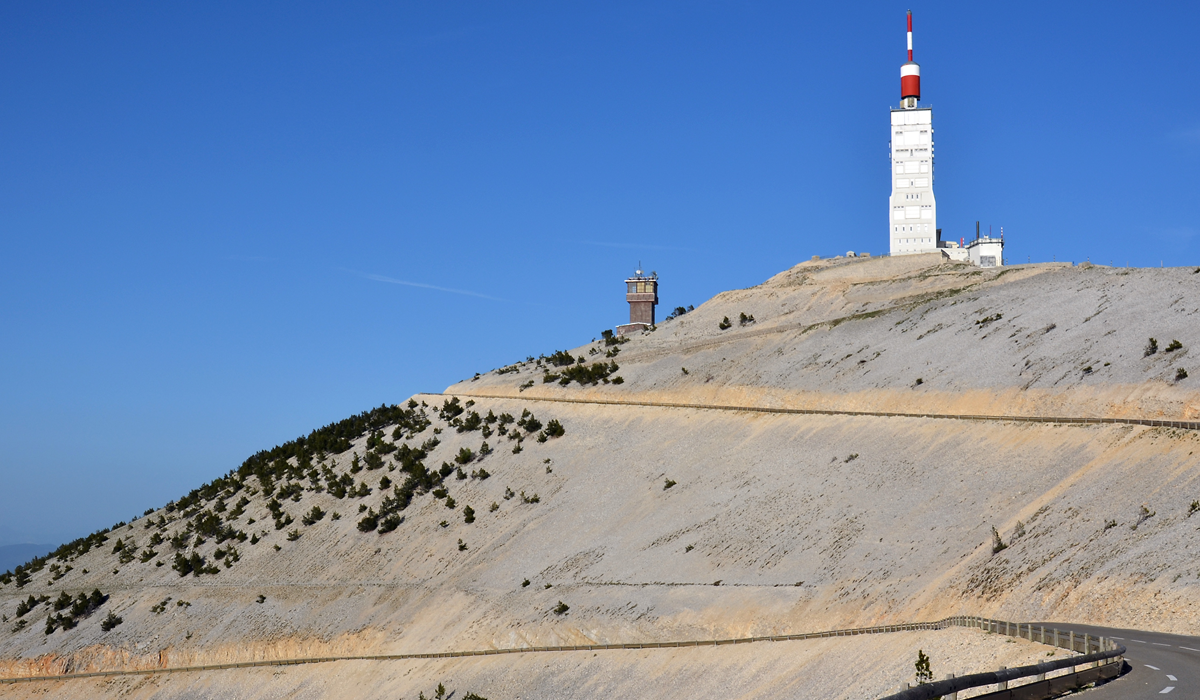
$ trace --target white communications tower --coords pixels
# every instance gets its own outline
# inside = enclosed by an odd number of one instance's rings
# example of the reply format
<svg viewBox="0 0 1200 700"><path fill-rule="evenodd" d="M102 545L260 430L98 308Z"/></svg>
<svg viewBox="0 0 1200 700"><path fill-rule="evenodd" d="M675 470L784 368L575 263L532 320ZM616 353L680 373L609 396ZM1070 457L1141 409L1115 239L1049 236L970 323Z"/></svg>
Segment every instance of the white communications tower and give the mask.
<svg viewBox="0 0 1200 700"><path fill-rule="evenodd" d="M912 60L912 19L910 10L907 17L908 29L907 38L908 60L901 68L901 106L891 110L891 149L892 185L889 216L890 232L890 255L938 252L939 246L935 200L933 190L933 148L932 109L927 107L917 107L920 96L920 66Z"/></svg>

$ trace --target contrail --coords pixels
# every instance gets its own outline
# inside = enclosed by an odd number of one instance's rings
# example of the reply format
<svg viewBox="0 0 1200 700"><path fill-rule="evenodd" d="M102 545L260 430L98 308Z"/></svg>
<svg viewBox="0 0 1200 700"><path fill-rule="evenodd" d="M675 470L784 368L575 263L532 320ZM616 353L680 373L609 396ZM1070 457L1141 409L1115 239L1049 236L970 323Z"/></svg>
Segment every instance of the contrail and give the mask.
<svg viewBox="0 0 1200 700"><path fill-rule="evenodd" d="M613 248L638 249L675 251L690 252L695 252L695 250L690 248L641 244L630 244L609 242L591 241L582 241L583 244L588 245Z"/></svg>
<svg viewBox="0 0 1200 700"><path fill-rule="evenodd" d="M508 300L470 291L443 287L439 286L402 280L376 274L363 272L341 268L343 270L370 280L387 283L427 289L469 296L497 301L507 302Z"/></svg>

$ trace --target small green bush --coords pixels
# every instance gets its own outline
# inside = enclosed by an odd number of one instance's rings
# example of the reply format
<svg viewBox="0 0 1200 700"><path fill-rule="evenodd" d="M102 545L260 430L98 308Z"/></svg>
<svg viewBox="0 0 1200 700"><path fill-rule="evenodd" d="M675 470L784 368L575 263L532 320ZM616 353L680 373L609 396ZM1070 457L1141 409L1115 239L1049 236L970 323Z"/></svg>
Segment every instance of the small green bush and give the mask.
<svg viewBox="0 0 1200 700"><path fill-rule="evenodd" d="M106 632L110 631L123 622L123 619L115 614L114 612L110 611L106 617L101 621L101 629Z"/></svg>
<svg viewBox="0 0 1200 700"><path fill-rule="evenodd" d="M458 542L457 546L459 551L466 551L468 548L466 544L464 543L462 539L459 539Z"/></svg>
<svg viewBox="0 0 1200 700"><path fill-rule="evenodd" d="M675 308L664 320L669 321L682 316L689 312L694 310L693 306L689 305L687 308L680 306Z"/></svg>
<svg viewBox="0 0 1200 700"><path fill-rule="evenodd" d="M396 530L404 521L404 517L394 513L385 517L379 522L378 531L381 534L385 534Z"/></svg>
<svg viewBox="0 0 1200 700"><path fill-rule="evenodd" d="M364 517L357 522L357 529L362 532L367 532L374 531L378 526L378 516L371 508Z"/></svg>
<svg viewBox="0 0 1200 700"><path fill-rule="evenodd" d="M668 478L664 482L663 490L667 490L676 485L677 482Z"/></svg>
<svg viewBox="0 0 1200 700"><path fill-rule="evenodd" d="M1177 368L1175 379L1176 382L1180 381L1188 377L1188 373L1185 368L1179 367L1181 368Z"/></svg>
<svg viewBox="0 0 1200 700"><path fill-rule="evenodd" d="M557 605L552 611L557 615L563 615L569 611L570 607L560 600Z"/></svg>
<svg viewBox="0 0 1200 700"><path fill-rule="evenodd" d="M208 565L205 559L197 552L193 552L190 557L186 557L181 553L176 553L172 568L177 571L181 578L190 574L197 577L203 574L216 574L220 572L216 566Z"/></svg>
<svg viewBox="0 0 1200 700"><path fill-rule="evenodd" d="M323 519L327 513L318 506L314 506L307 514L302 517L302 523L307 526L310 526Z"/></svg>
<svg viewBox="0 0 1200 700"><path fill-rule="evenodd" d="M468 524L475 522L475 511L468 505L464 507L463 512L464 518L464 522Z"/></svg>
<svg viewBox="0 0 1200 700"><path fill-rule="evenodd" d="M1009 546L1003 542L997 529L992 525L992 550L993 554L999 553Z"/></svg>
<svg viewBox="0 0 1200 700"><path fill-rule="evenodd" d="M723 331L731 327L732 324L727 316L723 317L722 321L718 323L718 328Z"/></svg>
<svg viewBox="0 0 1200 700"><path fill-rule="evenodd" d="M583 385L595 385L601 382L608 383L608 377L618 371L619 367L614 361L608 363L600 362L587 365L580 364L569 367L556 375L546 375L545 382L557 380L560 385L567 386L573 381Z"/></svg>
<svg viewBox="0 0 1200 700"><path fill-rule="evenodd" d="M924 654L923 650L919 650L918 658L915 663L915 677L918 684L923 684L930 683L933 679L933 675L930 664L930 660L928 656Z"/></svg>
<svg viewBox="0 0 1200 700"><path fill-rule="evenodd" d="M1158 344L1156 338L1150 337L1144 352L1144 357L1148 357L1157 353L1158 349Z"/></svg>
<svg viewBox="0 0 1200 700"><path fill-rule="evenodd" d="M1156 513L1148 508L1147 505L1143 504L1139 508L1138 516L1136 522L1131 526L1131 530L1136 531L1140 525L1150 518L1154 517Z"/></svg>
<svg viewBox="0 0 1200 700"><path fill-rule="evenodd" d="M1172 352L1184 348L1180 341L1173 339L1168 345L1165 349L1165 352Z"/></svg>
<svg viewBox="0 0 1200 700"><path fill-rule="evenodd" d="M576 358L572 357L568 352L559 350L544 359L552 365L558 367L562 367L574 365L576 362Z"/></svg>
<svg viewBox="0 0 1200 700"><path fill-rule="evenodd" d="M617 346L629 342L630 338L626 336L614 336L613 331L609 330L606 330L601 333L605 346Z"/></svg>

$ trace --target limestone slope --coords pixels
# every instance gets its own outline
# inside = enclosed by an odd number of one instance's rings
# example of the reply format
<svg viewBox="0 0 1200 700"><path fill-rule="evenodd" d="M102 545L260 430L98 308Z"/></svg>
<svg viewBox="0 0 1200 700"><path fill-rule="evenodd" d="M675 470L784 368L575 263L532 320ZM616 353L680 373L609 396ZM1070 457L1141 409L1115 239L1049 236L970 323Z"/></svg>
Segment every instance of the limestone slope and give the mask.
<svg viewBox="0 0 1200 700"><path fill-rule="evenodd" d="M1155 428L806 415L557 403L538 399L568 397L929 412L1189 418L1200 401L1192 378L1173 379L1200 337L1193 318L1200 278L1189 270L1122 270L1042 265L987 272L915 258L804 263L755 288L722 294L687 315L617 346L593 343L571 350L570 356L619 364L607 385L542 381L567 369L542 360L498 370L411 402L403 424L372 425L333 452L311 449L272 467L275 479L234 472L220 484L102 535L104 541L0 584L0 675L111 667L148 667L296 656L744 636L935 618L959 612L1185 631L1197 622L1194 501L1199 498L1195 432ZM110 599L72 628L44 633L54 597L97 589ZM418 471L427 477L405 508L395 509L399 486ZM206 572L179 574L176 555L199 560ZM30 595L51 597L17 619L16 606ZM98 622L110 610L124 621L106 632ZM381 533L384 512L394 516L395 529ZM1008 548L993 553L993 526ZM1158 353L1143 355L1150 336L1159 340ZM326 515L304 524L314 506Z"/></svg>
<svg viewBox="0 0 1200 700"><path fill-rule="evenodd" d="M637 396L664 400L860 410L1146 418L1193 420L1200 416L1199 378L1176 382L1179 368L1198 370L1191 353L1200 341L1200 276L1193 268L1137 269L1045 264L985 270L922 255L895 258L849 259L802 263L755 288L722 293L687 315L631 339L616 356L625 385L585 389L542 383L542 368L521 365L516 372L501 375L493 372L454 387L462 392L511 394L529 379L535 380L523 396ZM590 361L612 350L594 342L571 352ZM1159 341L1159 351L1146 357L1145 350L1151 337ZM1179 340L1183 349L1167 352L1170 340ZM754 316L755 322L742 326L739 315ZM732 328L720 330L722 318L729 318Z"/></svg>

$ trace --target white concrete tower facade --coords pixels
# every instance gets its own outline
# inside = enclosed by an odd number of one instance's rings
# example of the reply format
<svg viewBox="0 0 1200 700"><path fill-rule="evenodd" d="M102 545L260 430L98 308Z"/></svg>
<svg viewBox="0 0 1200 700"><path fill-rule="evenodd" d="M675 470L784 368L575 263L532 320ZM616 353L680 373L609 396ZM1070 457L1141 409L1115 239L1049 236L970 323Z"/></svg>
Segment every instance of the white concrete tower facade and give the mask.
<svg viewBox="0 0 1200 700"><path fill-rule="evenodd" d="M891 110L890 139L891 179L892 186L889 205L890 255L938 252L936 204L933 189L934 174L932 108L918 106L920 95L920 80L919 65L912 61L912 19L909 11L907 21L908 62L901 67L902 98L900 107Z"/></svg>

